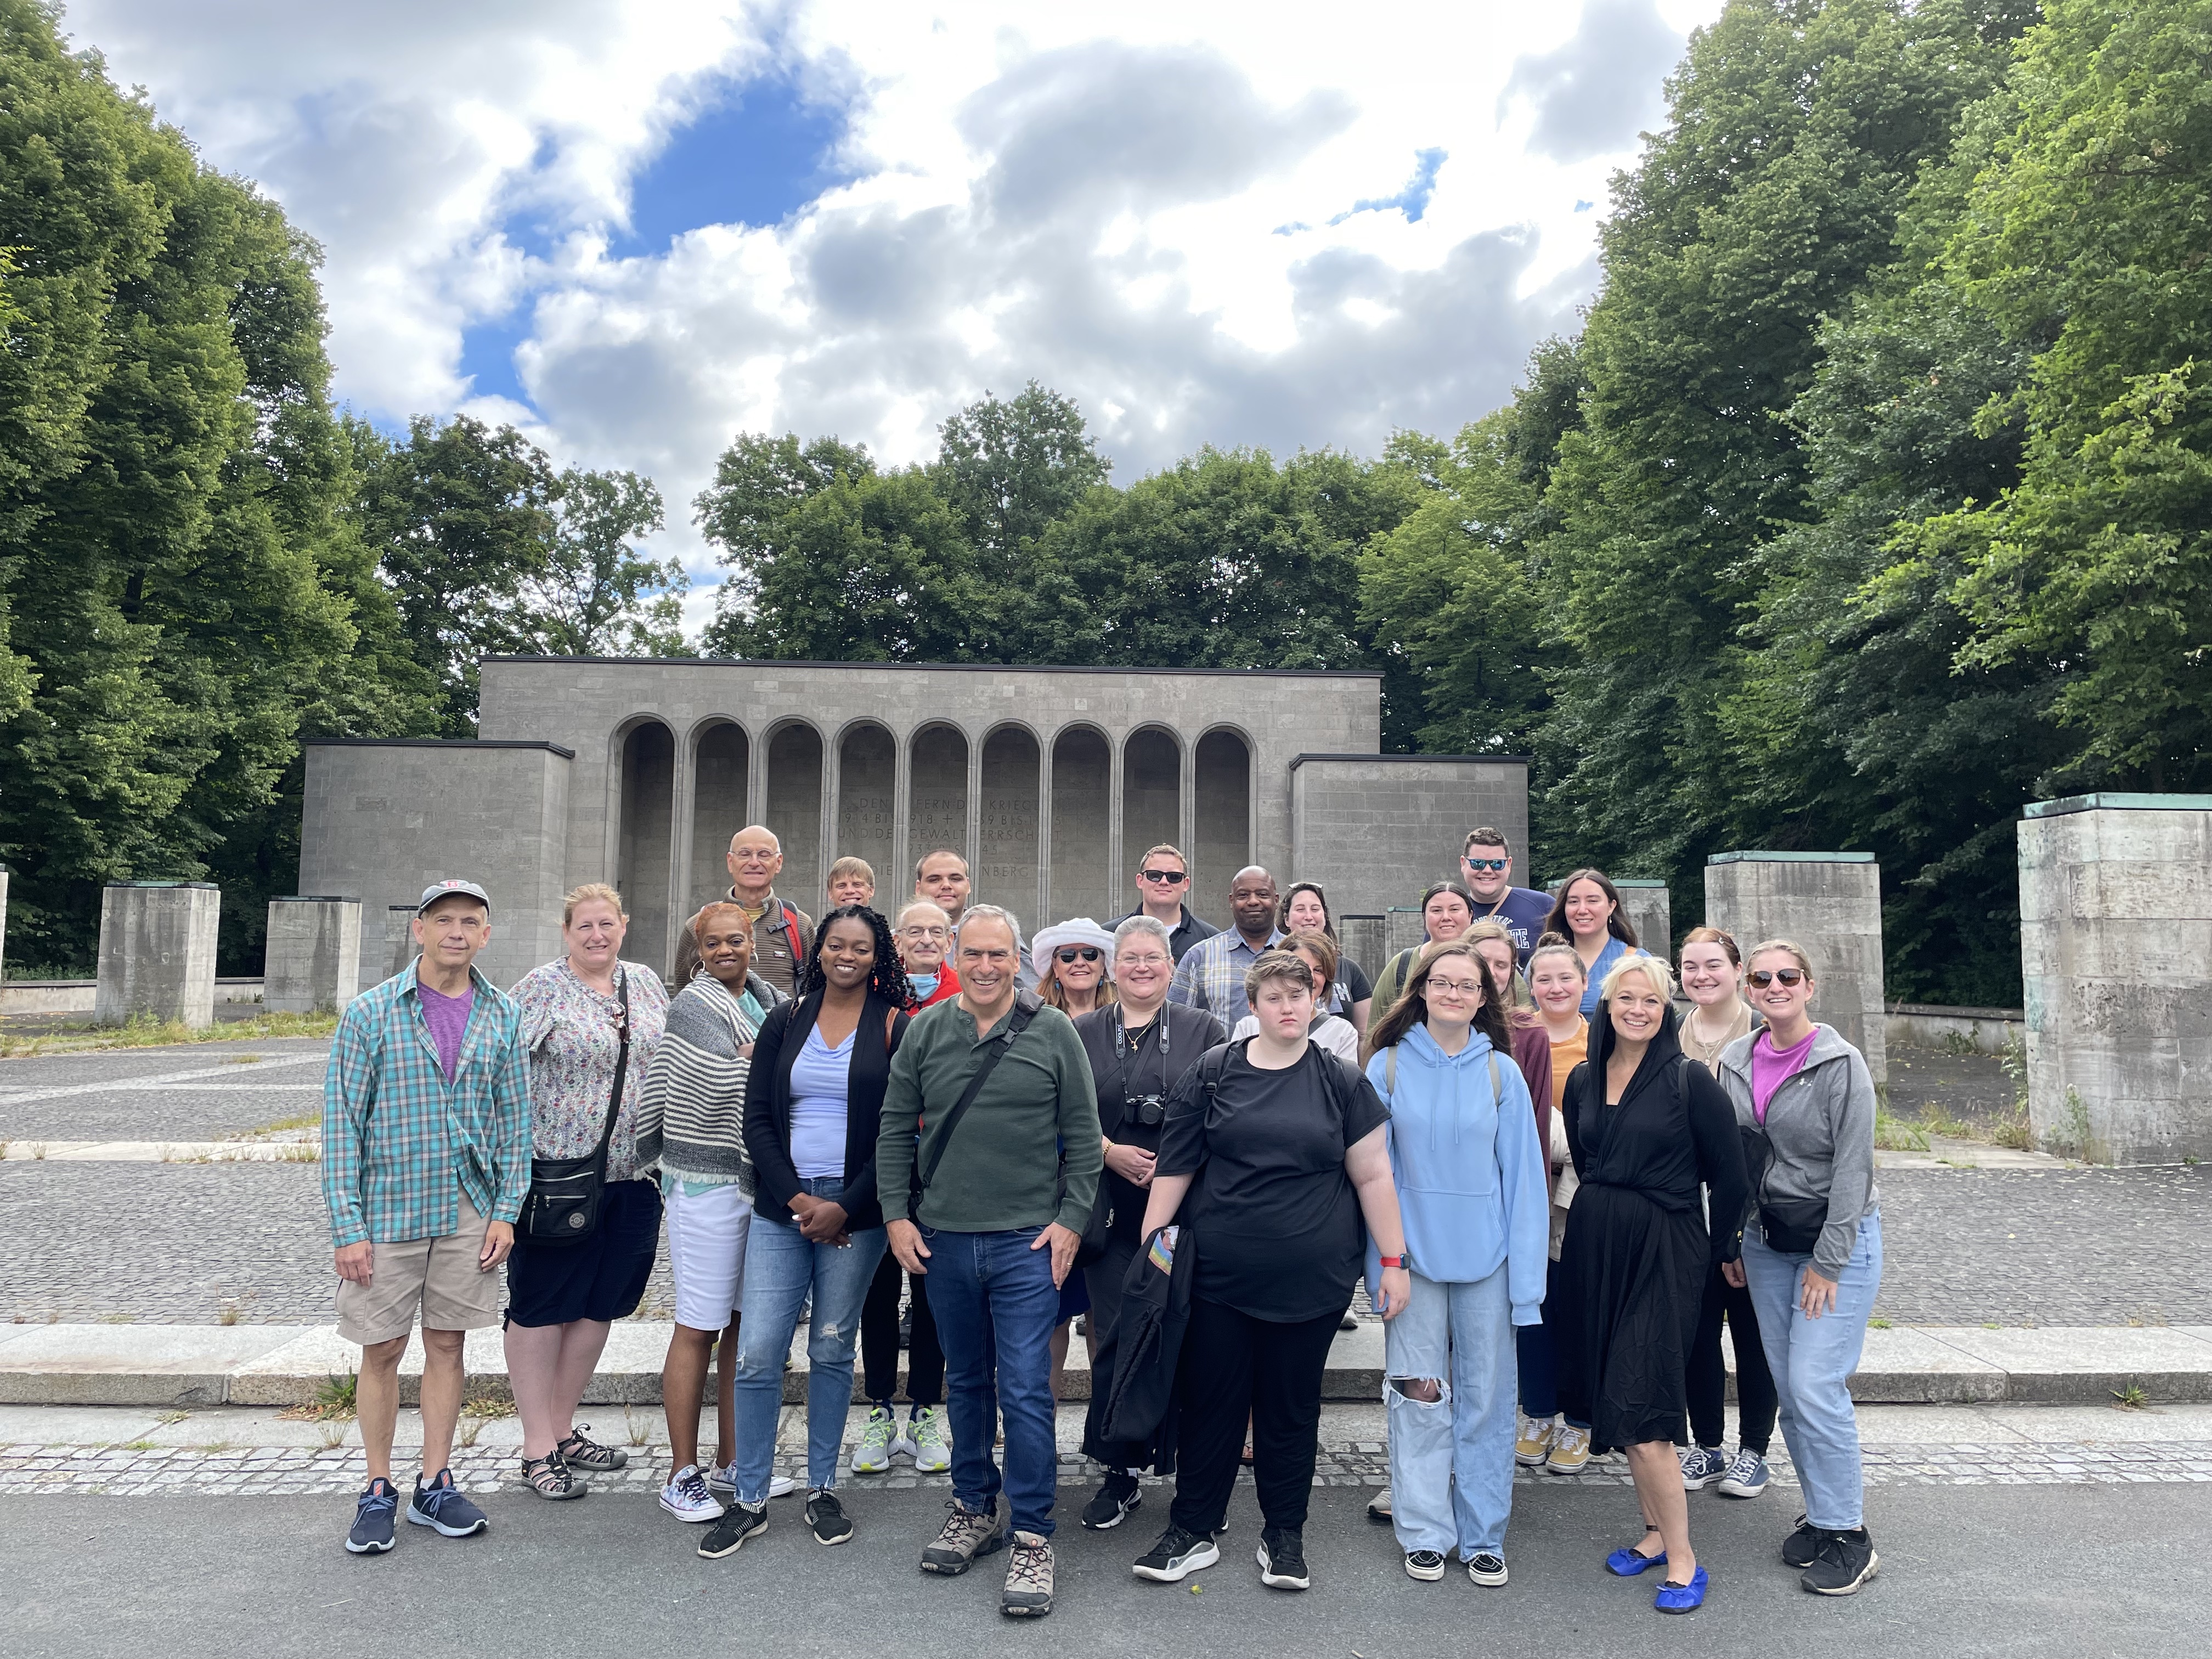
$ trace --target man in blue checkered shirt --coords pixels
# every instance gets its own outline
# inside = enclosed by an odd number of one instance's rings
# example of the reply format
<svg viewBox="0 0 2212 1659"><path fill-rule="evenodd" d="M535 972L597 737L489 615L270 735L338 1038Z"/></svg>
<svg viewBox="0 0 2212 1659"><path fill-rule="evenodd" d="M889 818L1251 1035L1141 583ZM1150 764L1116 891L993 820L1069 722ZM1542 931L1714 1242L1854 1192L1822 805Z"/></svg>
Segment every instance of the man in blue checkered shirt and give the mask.
<svg viewBox="0 0 2212 1659"><path fill-rule="evenodd" d="M1244 988L1245 973L1257 957L1285 936L1277 924L1280 902L1275 880L1263 867L1248 866L1233 877L1230 896L1233 927L1197 942L1180 958L1170 986L1170 1000L1212 1012L1230 1030L1250 1012Z"/></svg>
<svg viewBox="0 0 2212 1659"><path fill-rule="evenodd" d="M369 1474L345 1547L360 1555L392 1549L398 1498L391 1481L392 1445L398 1402L398 1370L419 1310L426 1358L422 1388L422 1458L407 1519L450 1537L483 1531L487 1517L456 1486L447 1464L463 1392L465 1333L497 1322L500 1263L507 1258L531 1178L532 1139L527 1067L518 1006L472 967L490 934L489 896L476 883L447 879L424 890L411 928L421 953L395 977L354 999L340 1018L325 1073L321 1169L335 1255L339 1335L362 1346L356 1401Z"/></svg>

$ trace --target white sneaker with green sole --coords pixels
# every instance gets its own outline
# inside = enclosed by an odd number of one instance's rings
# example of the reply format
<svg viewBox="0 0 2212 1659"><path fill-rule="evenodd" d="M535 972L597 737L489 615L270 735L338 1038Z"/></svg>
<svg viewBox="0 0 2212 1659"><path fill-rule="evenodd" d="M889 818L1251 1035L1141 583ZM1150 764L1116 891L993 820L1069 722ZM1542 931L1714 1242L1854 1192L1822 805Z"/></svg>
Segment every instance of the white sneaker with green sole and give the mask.
<svg viewBox="0 0 2212 1659"><path fill-rule="evenodd" d="M860 1439L853 1454L850 1467L855 1474L882 1474L890 1469L896 1436L895 1414L886 1407L872 1407Z"/></svg>
<svg viewBox="0 0 2212 1659"><path fill-rule="evenodd" d="M950 1441L945 1431L943 1407L926 1407L918 1408L909 1419L906 1437L914 1447L914 1465L918 1473L942 1473L950 1468Z"/></svg>

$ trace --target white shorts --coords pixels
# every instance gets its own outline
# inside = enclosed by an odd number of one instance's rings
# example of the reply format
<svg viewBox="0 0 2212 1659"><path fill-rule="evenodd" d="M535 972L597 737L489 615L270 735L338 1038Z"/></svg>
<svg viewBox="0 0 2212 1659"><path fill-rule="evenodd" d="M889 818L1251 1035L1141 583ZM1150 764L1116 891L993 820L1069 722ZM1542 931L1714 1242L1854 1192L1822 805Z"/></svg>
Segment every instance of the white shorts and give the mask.
<svg viewBox="0 0 2212 1659"><path fill-rule="evenodd" d="M696 1196L687 1196L679 1184L671 1184L665 1194L665 1210L677 1323L712 1333L726 1328L742 1302L741 1291L752 1207L734 1182L706 1189Z"/></svg>

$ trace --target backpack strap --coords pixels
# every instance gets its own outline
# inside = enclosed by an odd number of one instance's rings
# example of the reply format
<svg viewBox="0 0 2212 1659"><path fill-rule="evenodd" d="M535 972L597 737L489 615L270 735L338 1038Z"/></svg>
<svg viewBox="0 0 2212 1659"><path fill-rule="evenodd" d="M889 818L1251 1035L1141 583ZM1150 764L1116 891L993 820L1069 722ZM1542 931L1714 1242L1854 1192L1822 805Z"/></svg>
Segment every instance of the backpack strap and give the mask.
<svg viewBox="0 0 2212 1659"><path fill-rule="evenodd" d="M1394 1043L1385 1050L1386 1062L1386 1092L1395 1097L1395 1086L1397 1055L1397 1045Z"/></svg>
<svg viewBox="0 0 2212 1659"><path fill-rule="evenodd" d="M805 952L797 924L794 908L787 902L778 898L776 902L780 911L783 927L793 954L795 978L802 976L805 963Z"/></svg>

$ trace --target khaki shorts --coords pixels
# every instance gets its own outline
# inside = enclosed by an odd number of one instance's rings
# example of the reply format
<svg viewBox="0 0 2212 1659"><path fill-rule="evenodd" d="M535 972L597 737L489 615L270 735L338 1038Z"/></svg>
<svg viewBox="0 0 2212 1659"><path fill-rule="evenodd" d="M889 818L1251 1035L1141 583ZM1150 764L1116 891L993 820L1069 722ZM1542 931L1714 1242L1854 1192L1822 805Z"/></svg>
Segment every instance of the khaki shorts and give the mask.
<svg viewBox="0 0 2212 1659"><path fill-rule="evenodd" d="M486 1328L497 1322L501 1274L478 1270L487 1224L463 1195L459 1199L459 1224L456 1231L436 1238L374 1243L370 1284L341 1279L337 1300L338 1335L363 1347L410 1334L419 1307L422 1325L427 1329L464 1330Z"/></svg>

